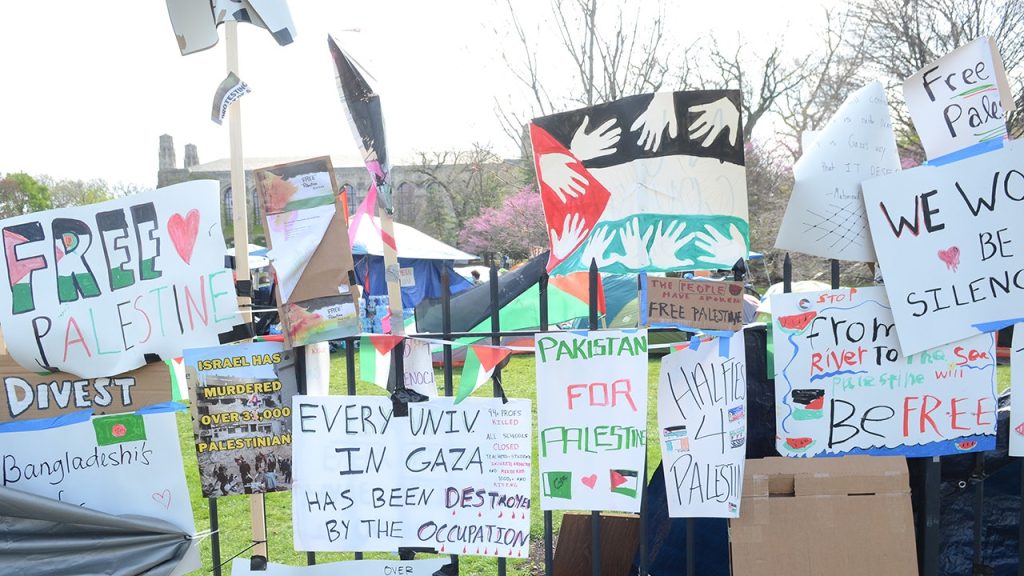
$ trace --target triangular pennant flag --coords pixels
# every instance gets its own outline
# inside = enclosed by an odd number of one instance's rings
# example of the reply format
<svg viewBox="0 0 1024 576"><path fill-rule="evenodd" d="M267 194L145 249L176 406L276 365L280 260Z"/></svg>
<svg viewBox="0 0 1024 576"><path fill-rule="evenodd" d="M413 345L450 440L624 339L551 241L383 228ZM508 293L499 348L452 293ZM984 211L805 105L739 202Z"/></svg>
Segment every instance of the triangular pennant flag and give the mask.
<svg viewBox="0 0 1024 576"><path fill-rule="evenodd" d="M363 335L360 341L360 379L386 389L392 364L392 351L403 338L399 336L385 335Z"/></svg>
<svg viewBox="0 0 1024 576"><path fill-rule="evenodd" d="M589 272L576 272L561 276L553 276L549 278L549 283L559 289L578 298L582 302L589 303ZM601 314L605 314L607 309L602 279L600 274L598 274L597 283L597 304L598 310Z"/></svg>
<svg viewBox="0 0 1024 576"><path fill-rule="evenodd" d="M459 403L471 394L490 378L496 366L512 352L508 349L483 345L473 345L468 348L459 387L456 393L455 404Z"/></svg>

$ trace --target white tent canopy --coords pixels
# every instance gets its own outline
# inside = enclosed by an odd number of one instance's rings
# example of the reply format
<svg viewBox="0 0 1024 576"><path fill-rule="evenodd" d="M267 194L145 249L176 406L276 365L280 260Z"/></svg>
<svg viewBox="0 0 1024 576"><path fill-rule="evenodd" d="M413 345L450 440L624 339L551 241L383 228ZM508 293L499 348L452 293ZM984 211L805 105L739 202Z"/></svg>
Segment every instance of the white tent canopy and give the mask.
<svg viewBox="0 0 1024 576"><path fill-rule="evenodd" d="M439 260L447 260L465 262L477 259L477 256L463 252L409 226L395 222L394 226L397 249L399 258ZM353 255L369 255L383 256L383 245L379 230L365 221L358 228L355 242L352 248ZM379 218L374 217L375 224L379 226Z"/></svg>

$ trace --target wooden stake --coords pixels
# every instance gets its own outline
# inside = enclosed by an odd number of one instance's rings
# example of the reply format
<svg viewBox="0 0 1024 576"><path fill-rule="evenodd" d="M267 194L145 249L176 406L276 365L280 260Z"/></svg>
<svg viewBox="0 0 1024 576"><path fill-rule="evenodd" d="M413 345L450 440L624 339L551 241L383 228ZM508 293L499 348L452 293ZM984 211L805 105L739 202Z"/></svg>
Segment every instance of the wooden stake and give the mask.
<svg viewBox="0 0 1024 576"><path fill-rule="evenodd" d="M393 215L388 213L384 208L378 207L382 235L386 236L382 240L385 269L385 277L388 293L389 309L391 317L391 327L390 334L395 335L404 335L404 309L402 303L400 276L400 267L396 247L392 247L387 238L391 238L393 243L395 237Z"/></svg>
<svg viewBox="0 0 1024 576"><path fill-rule="evenodd" d="M236 100L228 110L230 137L230 149L233 226L233 232L235 247L235 260L236 280L250 280L248 245L248 217L246 184L243 159L240 100ZM253 547L252 552L254 556L268 557L265 512L265 500L263 494L252 494L250 498L250 509ZM225 37L227 48L227 71L239 77L237 22L229 21L225 23ZM252 323L251 300L250 296L238 296L238 302L242 323Z"/></svg>

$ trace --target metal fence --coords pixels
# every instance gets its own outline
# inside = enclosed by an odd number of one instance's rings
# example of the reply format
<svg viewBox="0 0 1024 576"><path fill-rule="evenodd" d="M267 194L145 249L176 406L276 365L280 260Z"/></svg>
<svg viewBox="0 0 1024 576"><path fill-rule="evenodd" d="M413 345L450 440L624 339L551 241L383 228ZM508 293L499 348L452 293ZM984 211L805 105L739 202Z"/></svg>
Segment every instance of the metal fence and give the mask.
<svg viewBox="0 0 1024 576"><path fill-rule="evenodd" d="M938 457L921 458L915 465L922 489L914 508L920 576L939 576L942 546L942 459ZM463 338L490 339L491 345L500 345L502 337L528 337L549 330L548 305L548 276L543 274L539 282L539 306L538 331L501 331L498 268L491 266L489 279L491 310L490 332L453 332L448 267L442 267L442 333L420 335L451 342ZM984 513L986 508L984 480L987 476L985 453L976 453L974 470L969 478L958 481L960 490L973 489L973 576L982 576L995 573L985 564L984 551L985 526ZM649 558L647 529L648 491L644 489L641 502L638 556L640 575L647 575ZM208 501L210 520L213 575L222 576L222 563L219 534L217 500L211 497ZM600 512L594 510L591 517L591 572L593 576L602 575L601 557L602 541ZM554 525L551 511L545 511L543 521L544 575L554 575ZM600 329L598 303L599 272L595 262L589 270L589 329ZM698 554L695 538L695 519L686 519L687 539L679 544L686 547L685 576L697 576L696 561ZM360 337L351 337L344 340L347 394L356 395L355 345ZM443 394L453 396L453 344L445 344L442 353ZM399 344L393 355L396 390L403 389L403 344ZM305 355L301 349L296 351L299 394L306 392ZM1024 506L1018 509L1018 559L1024 557ZM790 292L793 280L791 260L787 253L783 269L784 292ZM497 398L503 397L501 366L492 375L492 395ZM840 287L840 265L838 260L830 260L831 288ZM502 576L508 572L506 559L498 558L495 573ZM449 576L459 574L459 555L452 555ZM264 567L268 558L252 556L252 569ZM1024 464L1022 464L1018 505L1024 498ZM307 552L307 565L317 564L316 553ZM405 559L414 557L415 551L402 549L399 555ZM1024 562L1018 562L1016 574L1024 576ZM649 464L645 461L644 471L647 478ZM355 559L362 559L363 553L356 552ZM737 271L735 279L742 280L741 273Z"/></svg>

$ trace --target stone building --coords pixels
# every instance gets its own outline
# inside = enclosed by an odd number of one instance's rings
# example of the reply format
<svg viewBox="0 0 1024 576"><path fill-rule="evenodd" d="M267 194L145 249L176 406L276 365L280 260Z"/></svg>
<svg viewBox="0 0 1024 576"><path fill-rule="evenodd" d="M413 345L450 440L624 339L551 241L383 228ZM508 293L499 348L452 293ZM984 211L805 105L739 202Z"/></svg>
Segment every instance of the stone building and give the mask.
<svg viewBox="0 0 1024 576"><path fill-rule="evenodd" d="M196 179L211 179L220 181L223 223L226 231L231 230L232 219L230 159L226 158L200 164L196 146L186 143L183 167L178 167L172 136L164 134L159 137L159 158L158 187ZM424 208L432 188L438 183L419 166L393 166L391 171L395 203L395 220L410 225L428 233L432 231ZM370 185L370 176L363 165L347 166L352 160L332 157L338 191L348 191L350 213L354 211L366 195ZM263 215L256 193L252 171L260 168L305 159L297 157L246 157L243 164L246 174L251 235L254 240L262 234ZM498 173L517 169L518 161L505 161L487 165ZM444 178L444 172L453 167L443 166L434 170L434 174Z"/></svg>

